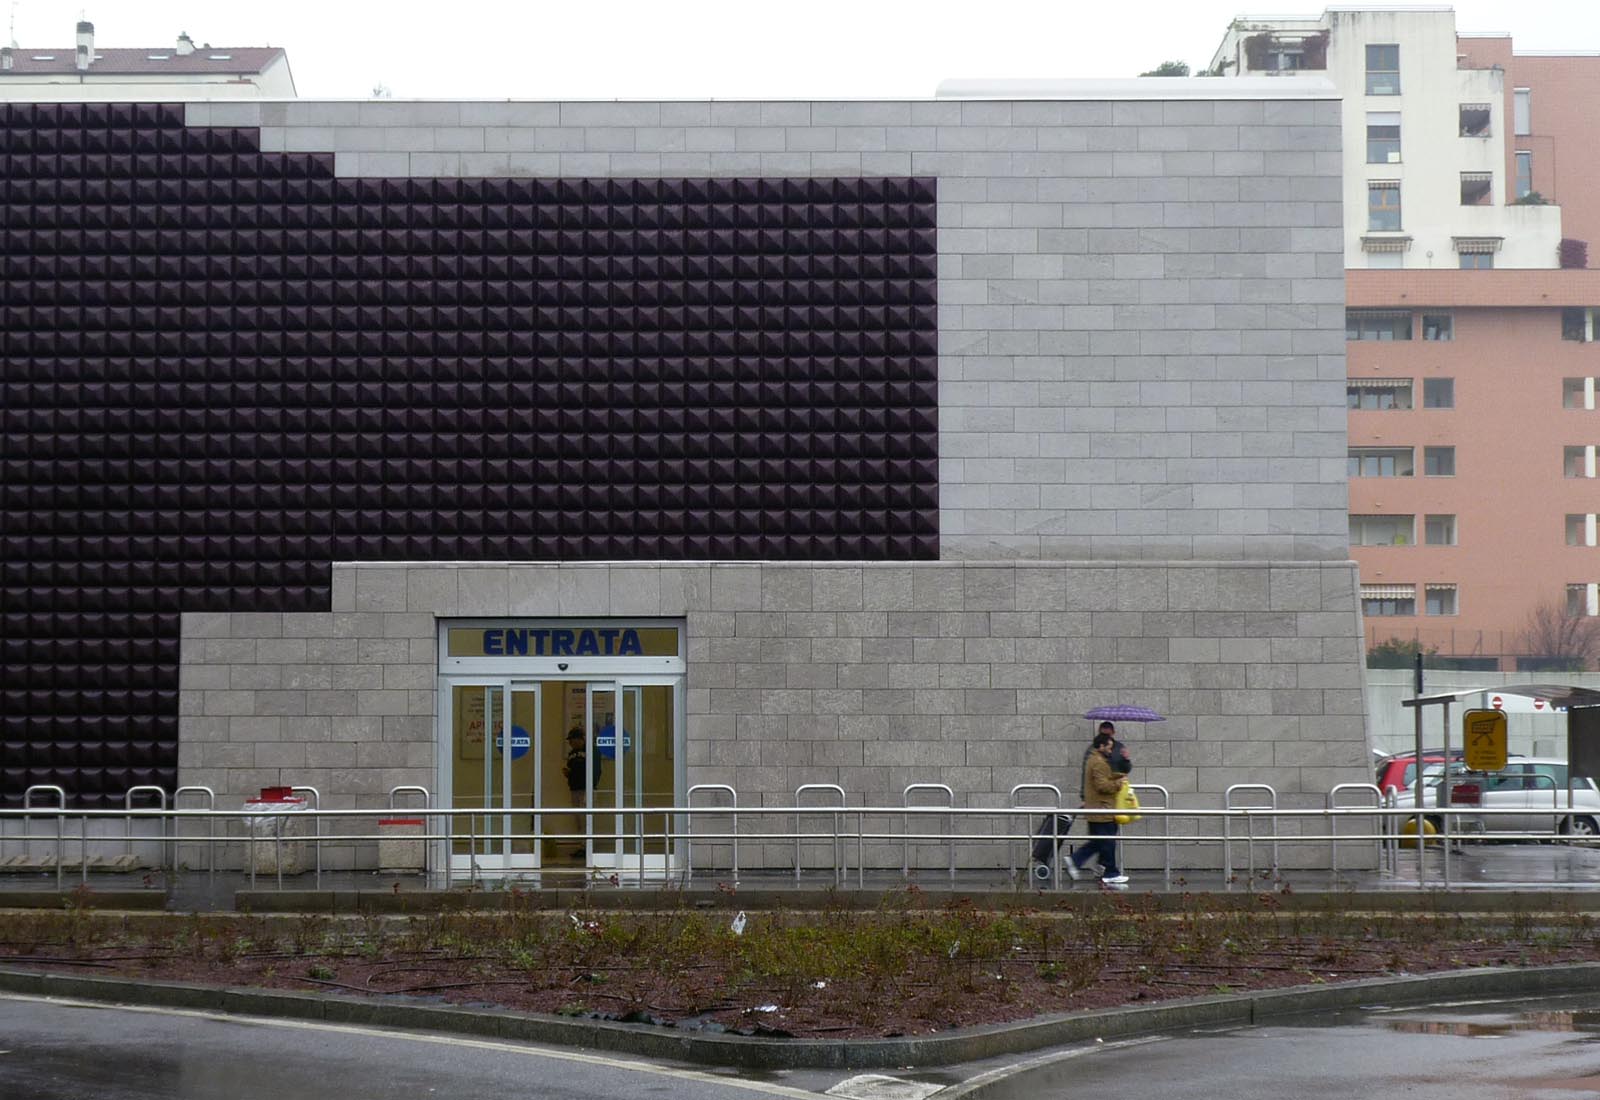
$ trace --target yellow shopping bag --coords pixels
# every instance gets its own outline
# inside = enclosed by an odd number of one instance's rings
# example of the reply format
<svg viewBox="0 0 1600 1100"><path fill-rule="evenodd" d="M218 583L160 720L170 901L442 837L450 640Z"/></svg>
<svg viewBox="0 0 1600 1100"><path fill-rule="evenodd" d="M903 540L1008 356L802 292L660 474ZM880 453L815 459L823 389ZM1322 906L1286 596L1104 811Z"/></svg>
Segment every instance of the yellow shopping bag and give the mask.
<svg viewBox="0 0 1600 1100"><path fill-rule="evenodd" d="M1118 825L1126 825L1140 820L1142 815L1130 812L1140 809L1139 802L1131 784L1125 782L1118 790L1115 803L1115 820Z"/></svg>

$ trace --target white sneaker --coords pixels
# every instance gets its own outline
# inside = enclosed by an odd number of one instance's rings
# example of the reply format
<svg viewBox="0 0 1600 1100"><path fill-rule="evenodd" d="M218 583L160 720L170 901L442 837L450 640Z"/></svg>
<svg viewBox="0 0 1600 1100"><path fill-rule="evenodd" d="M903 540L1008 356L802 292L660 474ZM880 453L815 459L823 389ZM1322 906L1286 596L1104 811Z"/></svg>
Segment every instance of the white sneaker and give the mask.
<svg viewBox="0 0 1600 1100"><path fill-rule="evenodd" d="M1069 858L1063 861L1063 869L1074 883L1083 879L1084 872L1074 864L1072 860Z"/></svg>
<svg viewBox="0 0 1600 1100"><path fill-rule="evenodd" d="M1101 879L1103 884L1111 886L1126 886L1130 881L1129 876L1125 874L1119 874L1112 876L1106 876Z"/></svg>

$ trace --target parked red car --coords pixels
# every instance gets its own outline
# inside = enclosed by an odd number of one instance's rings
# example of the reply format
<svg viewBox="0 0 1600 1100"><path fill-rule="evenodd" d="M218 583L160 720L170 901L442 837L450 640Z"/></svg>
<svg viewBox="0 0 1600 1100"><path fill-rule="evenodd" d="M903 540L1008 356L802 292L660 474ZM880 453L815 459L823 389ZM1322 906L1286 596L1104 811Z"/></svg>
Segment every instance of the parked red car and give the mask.
<svg viewBox="0 0 1600 1100"><path fill-rule="evenodd" d="M1412 790L1416 777L1416 755L1414 751L1396 754L1380 759L1376 767L1376 784L1381 791L1386 793L1391 786L1403 792ZM1446 758L1443 748L1424 749L1423 759L1426 765L1443 764ZM1463 749L1452 747L1449 754L1452 761L1459 761L1464 757Z"/></svg>

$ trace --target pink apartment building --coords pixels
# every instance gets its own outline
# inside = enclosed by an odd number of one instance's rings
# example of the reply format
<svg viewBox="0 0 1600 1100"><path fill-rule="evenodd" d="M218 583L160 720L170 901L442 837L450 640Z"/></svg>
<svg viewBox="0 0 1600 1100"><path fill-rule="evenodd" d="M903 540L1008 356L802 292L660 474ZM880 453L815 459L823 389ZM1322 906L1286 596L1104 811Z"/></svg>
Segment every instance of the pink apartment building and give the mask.
<svg viewBox="0 0 1600 1100"><path fill-rule="evenodd" d="M1366 641L1369 649L1392 639L1417 642L1444 662L1472 668L1536 669L1595 662L1581 638L1600 612L1599 480L1600 270L1583 269L1588 241L1600 262L1600 145L1596 133L1600 54L1518 55L1507 35L1458 35L1449 9L1331 9L1312 19L1240 18L1230 28L1212 64L1225 75L1326 75L1344 94L1344 181L1347 324L1348 471L1351 551L1360 568ZM1547 628L1528 629L1542 606Z"/></svg>

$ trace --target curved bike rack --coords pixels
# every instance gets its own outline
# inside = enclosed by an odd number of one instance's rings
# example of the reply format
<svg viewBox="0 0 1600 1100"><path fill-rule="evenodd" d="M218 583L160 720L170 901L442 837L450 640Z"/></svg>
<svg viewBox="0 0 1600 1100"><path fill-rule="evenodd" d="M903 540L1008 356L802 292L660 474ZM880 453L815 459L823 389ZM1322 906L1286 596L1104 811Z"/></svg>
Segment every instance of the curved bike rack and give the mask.
<svg viewBox="0 0 1600 1100"><path fill-rule="evenodd" d="M196 794L204 797L206 803L202 808L209 812L215 809L215 791L207 785L187 785L175 788L172 798L172 805L175 812L182 796L186 794ZM207 861L208 881L214 882L215 870L215 819L208 814L207 819ZM173 824L174 865L177 861L176 850L178 839L178 821L175 817Z"/></svg>
<svg viewBox="0 0 1600 1100"><path fill-rule="evenodd" d="M421 796L424 822L423 853L424 858L423 873L425 877L429 874L431 862L431 844L428 839L432 834L433 819L431 813L432 806L431 793L425 786L406 784L393 787L388 792L387 806L391 810L398 810L397 799L400 794L413 794ZM449 861L448 856L445 861L445 888L449 889Z"/></svg>
<svg viewBox="0 0 1600 1100"><path fill-rule="evenodd" d="M911 783L903 789L902 801L907 810L902 818L905 835L903 842L903 874L909 876L911 870L909 855L910 851L909 820L912 812L936 812L940 810L949 810L954 807L955 797L952 788L947 784L932 782ZM954 833L954 815L946 812L946 830L949 853L949 878L953 885L956 877L956 853ZM923 807L911 805L911 797L914 792L935 791L942 792L945 797L944 806Z"/></svg>
<svg viewBox="0 0 1600 1100"><path fill-rule="evenodd" d="M732 876L737 886L739 875L738 852L739 821L737 812L738 798L736 789L732 785L716 783L693 784L686 793L685 805L692 809L694 796L699 791L726 793L730 800L732 827ZM693 818L691 814L685 822L685 864L684 877L686 881L692 877L693 833Z"/></svg>
<svg viewBox="0 0 1600 1100"><path fill-rule="evenodd" d="M167 794L164 788L154 785L137 785L124 792L124 810L129 812L125 820L125 855L132 857L133 851L133 841L132 828L133 824L132 803L136 795L155 795L162 815L157 821L160 831L159 844L162 870L166 869L166 837L167 823L165 814L168 804Z"/></svg>
<svg viewBox="0 0 1600 1100"><path fill-rule="evenodd" d="M33 798L36 792L47 792L55 794L57 802L54 808L58 811L56 821L56 868L57 890L62 888L63 878L64 813L66 798L64 789L57 785L45 784L28 786L24 792L23 806L24 810L34 809ZM86 858L83 863L85 877L87 864ZM86 837L87 827L85 823L84 828Z"/></svg>
<svg viewBox="0 0 1600 1100"><path fill-rule="evenodd" d="M1162 831L1163 849L1163 884L1170 886L1172 872L1170 818L1163 814L1160 819ZM1160 805L1148 808L1165 810L1170 808L1172 798L1169 791L1163 784L1130 784L1135 794L1140 796L1141 807L1146 805L1142 791L1160 795Z"/></svg>
<svg viewBox="0 0 1600 1100"><path fill-rule="evenodd" d="M322 822L320 812L320 792L313 786L291 786L291 793L304 793L310 796L313 815L314 838L313 843L316 887L320 890ZM281 856L279 862L279 879L281 883Z"/></svg>
<svg viewBox="0 0 1600 1100"><path fill-rule="evenodd" d="M800 881L802 867L800 822L801 818L800 803L802 794L811 791L825 791L837 795L839 801L836 807L822 807L821 810L832 811L833 823L834 874L836 884L842 884L847 872L843 857L843 846L839 830L840 818L846 806L847 796L841 785L827 783L801 784L795 791L795 880Z"/></svg>
<svg viewBox="0 0 1600 1100"><path fill-rule="evenodd" d="M1279 866L1275 811L1278 807L1277 791L1271 785L1262 783L1241 783L1228 786L1224 794L1224 808L1228 810L1244 810L1247 828L1246 841L1248 874L1253 878L1254 864L1255 818L1250 815L1251 810L1265 809L1274 812L1268 815L1272 823L1271 846L1272 857L1271 870L1275 879L1278 874ZM1233 876L1231 843L1232 839L1231 817L1223 817L1224 859L1223 880L1224 888L1231 888ZM1240 806L1235 803L1235 792L1266 792L1269 803L1265 806Z"/></svg>
<svg viewBox="0 0 1600 1100"><path fill-rule="evenodd" d="M1057 815L1061 812L1061 791L1056 785L1047 783L1025 783L1012 786L1008 796L1008 803L1011 810L1048 813L1052 824L1052 839L1058 851L1060 838L1056 828ZM1022 857L1020 861L1012 860L1012 866L1021 868L1022 880L1025 889L1029 882L1029 874L1031 870L1031 828L1026 827L1032 817L1024 818L1025 831L1022 841ZM1049 792L1054 800L1048 804L1022 803L1018 801L1018 794L1025 791ZM1058 859L1053 859L1051 865L1051 880L1056 889L1060 888L1060 871ZM1016 813L1008 816L1008 831L1015 826Z"/></svg>
<svg viewBox="0 0 1600 1100"><path fill-rule="evenodd" d="M1368 808L1364 806L1342 806L1338 797L1344 792L1351 791L1360 792L1371 797L1371 807L1375 809L1382 808L1384 804L1384 794L1375 784L1358 782L1337 784L1329 790L1327 797L1327 806L1329 810L1330 860L1330 875L1336 879L1338 874L1338 816L1331 812L1343 808ZM1378 855L1381 863L1383 851L1383 843L1380 839L1376 841Z"/></svg>

